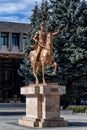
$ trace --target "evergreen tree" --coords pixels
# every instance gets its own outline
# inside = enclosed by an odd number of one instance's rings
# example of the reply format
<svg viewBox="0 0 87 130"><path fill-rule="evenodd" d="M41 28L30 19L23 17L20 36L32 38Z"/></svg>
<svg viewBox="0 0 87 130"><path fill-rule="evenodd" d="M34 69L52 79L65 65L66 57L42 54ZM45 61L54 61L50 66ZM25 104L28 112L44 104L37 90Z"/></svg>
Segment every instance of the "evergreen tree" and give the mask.
<svg viewBox="0 0 87 130"><path fill-rule="evenodd" d="M58 78L58 82L61 84L67 85L67 94L68 98L66 98L74 101L74 99L79 99L84 96L87 96L87 61L86 63L87 57L87 23L87 9L86 2L84 1L81 2L80 0L74 1L76 0L49 0L50 2L50 7L52 11L52 23L51 25L53 30L56 28L58 20L60 21L61 30L61 34L57 36L57 37L54 41L54 45L57 49L56 48L57 52L56 55L58 55L57 59L59 64Z"/></svg>

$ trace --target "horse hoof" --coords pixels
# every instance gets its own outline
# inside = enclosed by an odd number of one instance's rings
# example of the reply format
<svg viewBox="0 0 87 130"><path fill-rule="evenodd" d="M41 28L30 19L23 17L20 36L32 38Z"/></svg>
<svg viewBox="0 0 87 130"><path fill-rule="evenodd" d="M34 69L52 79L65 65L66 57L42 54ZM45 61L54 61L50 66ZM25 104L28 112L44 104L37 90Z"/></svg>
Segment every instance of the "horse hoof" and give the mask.
<svg viewBox="0 0 87 130"><path fill-rule="evenodd" d="M45 82L44 81L43 86L46 86L48 84Z"/></svg>
<svg viewBox="0 0 87 130"><path fill-rule="evenodd" d="M39 84L39 82L36 82L35 85L38 86Z"/></svg>

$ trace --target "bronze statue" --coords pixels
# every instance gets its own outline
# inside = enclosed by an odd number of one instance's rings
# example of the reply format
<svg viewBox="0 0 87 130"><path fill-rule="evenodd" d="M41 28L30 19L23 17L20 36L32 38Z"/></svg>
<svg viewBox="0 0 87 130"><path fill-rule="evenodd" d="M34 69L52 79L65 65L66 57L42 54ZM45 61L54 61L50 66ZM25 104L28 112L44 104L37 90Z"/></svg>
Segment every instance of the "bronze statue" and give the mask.
<svg viewBox="0 0 87 130"><path fill-rule="evenodd" d="M36 32L34 38L33 38L35 41L35 45L31 46L35 49L32 51L31 51L29 56L30 56L31 65L32 67L34 76L35 76L37 86L39 83L39 81L37 76L40 68L42 65L42 76L43 84L46 85L45 79L44 77L45 67L48 63L49 64L54 67L54 72L53 70L52 75L56 75L57 64L54 60L54 58L52 48L52 40L53 36L58 35L56 34L60 33L60 27L58 27L57 32L51 33L45 31L45 24L43 21L40 25L41 29L40 31Z"/></svg>

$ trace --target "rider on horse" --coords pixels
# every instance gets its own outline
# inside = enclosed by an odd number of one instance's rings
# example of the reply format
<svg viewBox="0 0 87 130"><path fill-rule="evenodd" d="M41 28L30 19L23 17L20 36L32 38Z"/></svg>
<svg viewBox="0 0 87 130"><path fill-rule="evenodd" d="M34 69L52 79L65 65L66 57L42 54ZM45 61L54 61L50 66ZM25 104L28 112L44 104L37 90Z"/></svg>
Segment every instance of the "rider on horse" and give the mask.
<svg viewBox="0 0 87 130"><path fill-rule="evenodd" d="M41 30L39 30L39 31L35 33L34 38L33 38L35 42L35 45L33 45L33 48L37 51L36 60L37 61L39 57L40 53L45 46L46 42L46 38L47 34L45 30L45 23L43 22L40 24Z"/></svg>
<svg viewBox="0 0 87 130"><path fill-rule="evenodd" d="M60 28L59 26L57 32L51 33L45 31L45 24L44 22L40 24L41 30L35 33L34 37L35 43L34 47L33 45L34 50L30 52L29 58L30 57L31 64L33 71L34 76L36 80L36 84L40 83L39 82L37 75L38 75L39 69L42 65L42 76L43 84L47 85L46 84L44 75L45 69L44 71L45 65L49 64L54 67L54 72L53 70L52 75L55 75L56 73L57 68L57 64L54 60L53 52L52 51L52 47L51 45L53 36L58 35L56 34L60 33Z"/></svg>
<svg viewBox="0 0 87 130"><path fill-rule="evenodd" d="M45 22L42 22L40 25L41 30L40 30L37 32L35 34L33 40L34 38L35 43L32 47L36 50L37 54L36 57L36 61L40 60L39 59L40 54L43 48L46 49L46 45L45 47L46 43L46 41L48 33L48 32L45 31L45 25L46 27ZM54 36L58 34L59 32L60 34L60 29L59 26L57 32L51 33L52 36Z"/></svg>

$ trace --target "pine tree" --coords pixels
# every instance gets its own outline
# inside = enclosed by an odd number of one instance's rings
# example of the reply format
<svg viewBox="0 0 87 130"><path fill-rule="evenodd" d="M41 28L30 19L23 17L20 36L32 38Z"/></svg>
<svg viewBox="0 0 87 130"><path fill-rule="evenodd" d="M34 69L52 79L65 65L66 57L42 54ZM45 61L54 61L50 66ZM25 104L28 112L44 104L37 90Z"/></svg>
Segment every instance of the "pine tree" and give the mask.
<svg viewBox="0 0 87 130"><path fill-rule="evenodd" d="M86 26L87 20L87 6L85 1L80 2L82 1L79 0L75 1L76 0L50 0L50 7L52 11L52 23L51 25L53 30L53 32L56 27L59 20L60 22L61 29L61 33L54 41L54 45L57 49L56 48L57 52L56 55L58 55L57 58L57 60L59 64L58 78L58 82L61 84L67 85L67 93L68 99L72 100L80 98L84 96L87 96L87 61L86 63L87 57L87 24Z"/></svg>

